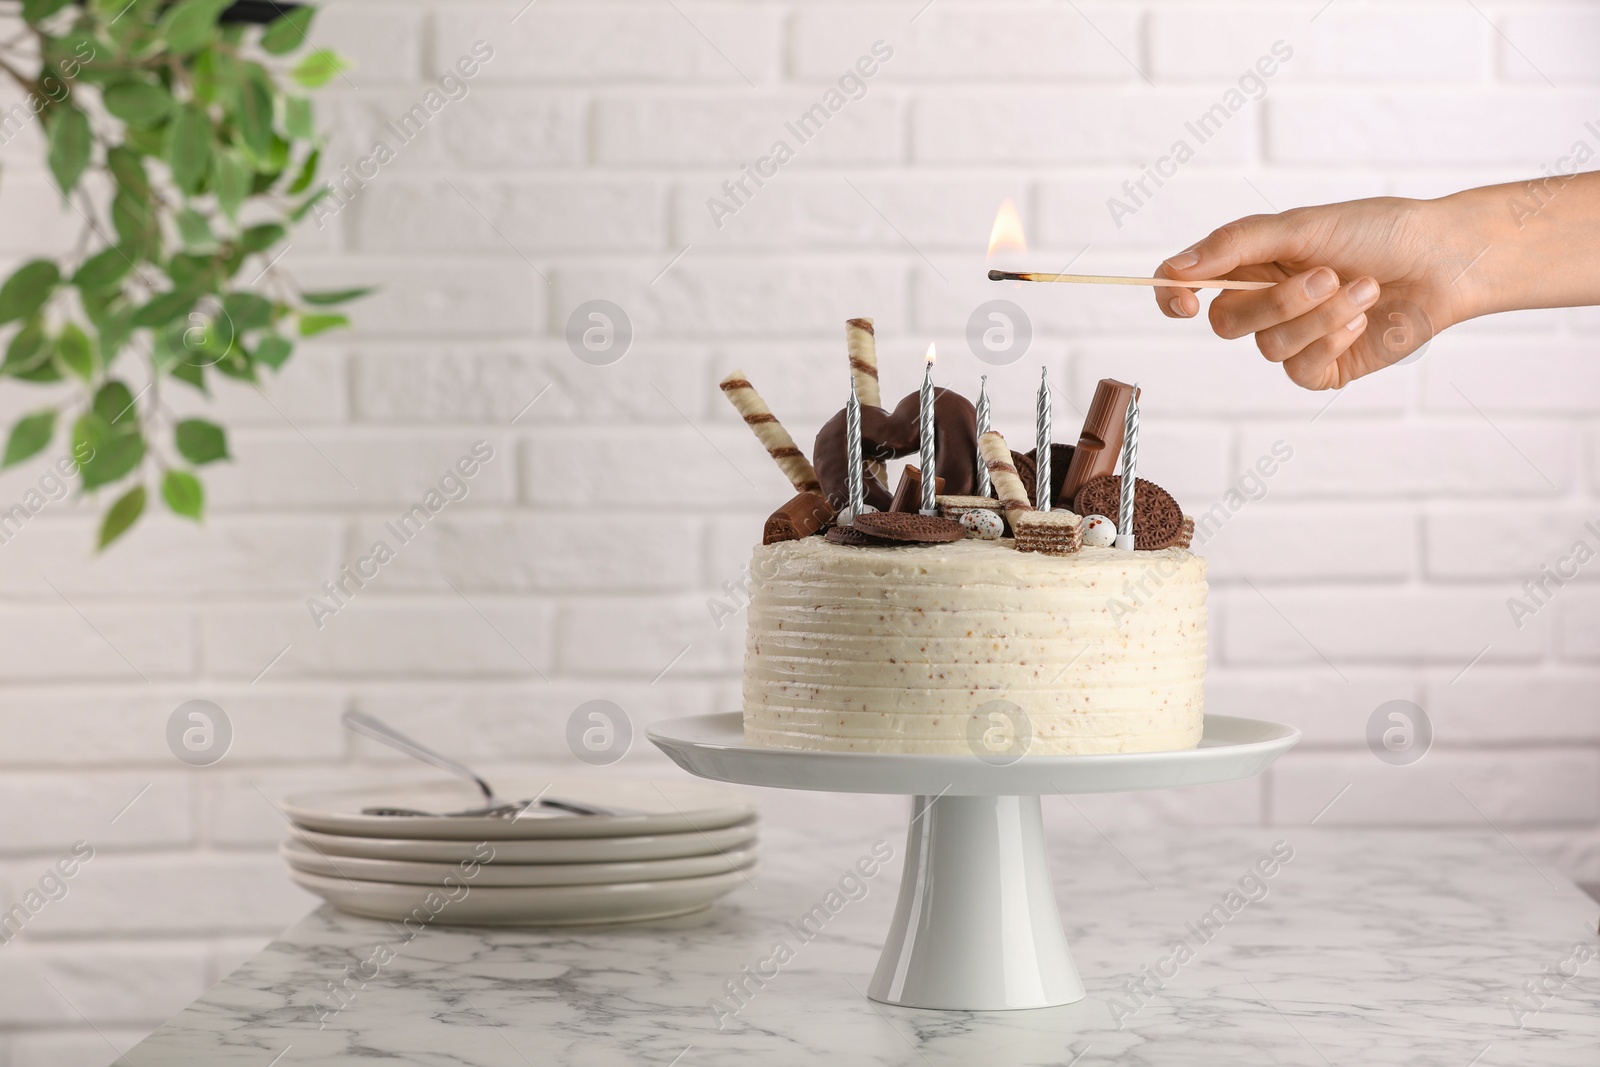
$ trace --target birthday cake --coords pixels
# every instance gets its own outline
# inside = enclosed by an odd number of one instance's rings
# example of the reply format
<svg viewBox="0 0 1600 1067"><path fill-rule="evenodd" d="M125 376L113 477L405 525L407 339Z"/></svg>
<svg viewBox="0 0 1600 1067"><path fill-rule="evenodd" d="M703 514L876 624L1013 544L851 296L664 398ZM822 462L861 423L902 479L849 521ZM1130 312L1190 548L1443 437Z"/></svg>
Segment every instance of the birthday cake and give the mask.
<svg viewBox="0 0 1600 1067"><path fill-rule="evenodd" d="M1174 750L1196 747L1201 736L1206 648L1206 564L1188 549L1194 526L1165 491L1135 474L1126 494L1116 469L1132 473L1137 443L1137 389L1108 379L1100 383L1076 446L1050 442L1047 389L1041 385L1038 444L1031 454L1014 453L988 425L986 393L976 407L953 391L930 388L931 377L891 412L880 407L870 321L853 319L847 327L853 376L852 403L822 427L809 463L740 371L723 380L724 391L800 492L770 516L752 559L743 691L745 737L753 745L814 750L904 753L970 753L983 758ZM920 453L922 467L907 465L893 494L882 477L889 460Z"/></svg>

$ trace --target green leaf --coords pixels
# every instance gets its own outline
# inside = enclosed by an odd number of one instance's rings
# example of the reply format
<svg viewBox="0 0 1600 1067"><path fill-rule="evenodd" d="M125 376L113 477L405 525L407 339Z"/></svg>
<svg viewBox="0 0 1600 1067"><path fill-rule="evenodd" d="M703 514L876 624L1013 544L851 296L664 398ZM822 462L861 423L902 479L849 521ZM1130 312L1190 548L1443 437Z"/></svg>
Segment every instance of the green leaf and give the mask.
<svg viewBox="0 0 1600 1067"><path fill-rule="evenodd" d="M0 373L29 380L39 380L35 375L44 367L53 367L51 360L53 349L51 340L38 320L33 320L23 326L13 337L8 345L4 364L0 366Z"/></svg>
<svg viewBox="0 0 1600 1067"><path fill-rule="evenodd" d="M213 188L220 207L230 219L236 218L238 209L249 194L251 177L250 168L239 151L227 148L218 151L213 163Z"/></svg>
<svg viewBox="0 0 1600 1067"><path fill-rule="evenodd" d="M203 214L191 208L183 208L176 214L176 223L184 247L192 252L202 252L215 251L217 244L208 220Z"/></svg>
<svg viewBox="0 0 1600 1067"><path fill-rule="evenodd" d="M121 189L134 196L142 198L150 195L151 187L139 153L120 145L107 151L107 164Z"/></svg>
<svg viewBox="0 0 1600 1067"><path fill-rule="evenodd" d="M315 137L313 105L308 98L297 96L287 96L284 100L284 130L292 138L303 141L312 141Z"/></svg>
<svg viewBox="0 0 1600 1067"><path fill-rule="evenodd" d="M274 138L272 124L274 115L272 86L265 71L253 64L238 89L236 110L240 139L257 159L266 160L272 153Z"/></svg>
<svg viewBox="0 0 1600 1067"><path fill-rule="evenodd" d="M271 223L251 227L243 232L239 242L241 249L248 253L261 252L286 237L287 231L282 225Z"/></svg>
<svg viewBox="0 0 1600 1067"><path fill-rule="evenodd" d="M302 292L300 296L304 303L321 306L331 305L362 297L375 291L373 287L367 287L346 290L328 291Z"/></svg>
<svg viewBox="0 0 1600 1067"><path fill-rule="evenodd" d="M65 7L73 0L23 0L22 13L24 20L30 23L37 23Z"/></svg>
<svg viewBox="0 0 1600 1067"><path fill-rule="evenodd" d="M102 95L107 111L131 126L146 128L154 127L166 119L176 105L169 91L161 85L137 81L129 81L106 89Z"/></svg>
<svg viewBox="0 0 1600 1067"><path fill-rule="evenodd" d="M188 419L178 423L175 429L175 444L181 455L190 462L198 466L221 459L231 458L227 452L226 435L222 427L208 421L197 419Z"/></svg>
<svg viewBox="0 0 1600 1067"><path fill-rule="evenodd" d="M93 398L92 411L109 433L137 432L139 423L138 414L134 407L134 397L126 385L120 381L112 380L102 385Z"/></svg>
<svg viewBox="0 0 1600 1067"><path fill-rule="evenodd" d="M324 184L292 210L289 217L291 222L298 222L304 218L316 204L332 193L330 186ZM322 224L319 216L318 225L320 230ZM338 214L336 209L332 214Z"/></svg>
<svg viewBox="0 0 1600 1067"><path fill-rule="evenodd" d="M159 327L186 314L193 306L198 298L196 293L188 291L174 291L157 296L137 310L133 315L131 323L136 328L147 328Z"/></svg>
<svg viewBox="0 0 1600 1067"><path fill-rule="evenodd" d="M235 332L241 334L270 326L272 322L272 305L270 301L254 293L240 292L231 292L224 296L222 302L223 311L231 322Z"/></svg>
<svg viewBox="0 0 1600 1067"><path fill-rule="evenodd" d="M209 172L213 150L211 125L205 111L197 105L188 104L181 107L168 127L164 156L171 170L174 181L183 192L192 196L200 190Z"/></svg>
<svg viewBox="0 0 1600 1067"><path fill-rule="evenodd" d="M94 377L95 369L94 353L91 340L79 326L69 322L62 329L56 343L56 355L62 366L85 382L91 381Z"/></svg>
<svg viewBox="0 0 1600 1067"><path fill-rule="evenodd" d="M131 259L120 247L112 246L85 260L71 278L71 283L80 290L87 291L100 290L116 284L130 271L133 265Z"/></svg>
<svg viewBox="0 0 1600 1067"><path fill-rule="evenodd" d="M114 198L112 208L112 219L120 242L129 253L129 259L153 258L159 248L159 233L149 200L137 198L126 191L121 191Z"/></svg>
<svg viewBox="0 0 1600 1067"><path fill-rule="evenodd" d="M260 39L260 47L269 54L282 55L294 51L306 42L308 30L316 10L307 5L286 13L267 26Z"/></svg>
<svg viewBox="0 0 1600 1067"><path fill-rule="evenodd" d="M263 337L257 346L254 355L255 361L262 363L275 370L281 367L291 354L293 346L292 341L274 334Z"/></svg>
<svg viewBox="0 0 1600 1067"><path fill-rule="evenodd" d="M165 13L157 26L169 50L176 55L185 56L198 51L212 40L215 35L219 16L232 0L181 0Z"/></svg>
<svg viewBox="0 0 1600 1067"><path fill-rule="evenodd" d="M70 194L89 163L92 146L92 133L87 115L73 104L67 103L57 107L48 128L48 164L64 197Z"/></svg>
<svg viewBox="0 0 1600 1067"><path fill-rule="evenodd" d="M203 394L209 395L204 378L204 367L196 363L185 362L180 360L173 364L170 373L172 377L188 384Z"/></svg>
<svg viewBox="0 0 1600 1067"><path fill-rule="evenodd" d="M146 488L142 485L137 485L126 493L113 504L104 517L99 533L97 550L103 550L131 527L141 515L146 503Z"/></svg>
<svg viewBox="0 0 1600 1067"><path fill-rule="evenodd" d="M309 54L291 70L291 76L301 85L307 88L319 88L348 67L347 63L338 55L327 49L317 49Z"/></svg>
<svg viewBox="0 0 1600 1067"><path fill-rule="evenodd" d="M307 189L315 179L320 159L320 147L311 151L307 156L297 176L287 190L289 195L297 195Z"/></svg>
<svg viewBox="0 0 1600 1067"><path fill-rule="evenodd" d="M79 471L84 490L88 490L120 480L136 468L144 456L145 446L143 438L137 429L130 432L114 432L97 414L89 413L80 417L74 427L73 443L75 456L88 457L79 461Z"/></svg>
<svg viewBox="0 0 1600 1067"><path fill-rule="evenodd" d="M59 269L53 261L40 259L28 262L18 269L0 288L0 324L6 323L31 316L43 306L60 280Z"/></svg>
<svg viewBox="0 0 1600 1067"><path fill-rule="evenodd" d="M24 416L13 426L5 449L3 461L0 461L0 468L8 467L32 457L47 447L54 434L57 412L53 409L47 409Z"/></svg>
<svg viewBox="0 0 1600 1067"><path fill-rule="evenodd" d="M120 352L132 332L131 317L133 311L119 300L115 305L102 313L91 315L98 331L98 349L101 362L103 366L109 367Z"/></svg>
<svg viewBox="0 0 1600 1067"><path fill-rule="evenodd" d="M175 469L167 471L163 479L162 494L169 507L174 513L197 520L201 518L204 500L203 486L193 474Z"/></svg>
<svg viewBox="0 0 1600 1067"><path fill-rule="evenodd" d="M302 314L299 319L299 330L300 336L310 338L334 328L350 325L347 317L341 314L314 314L310 315Z"/></svg>

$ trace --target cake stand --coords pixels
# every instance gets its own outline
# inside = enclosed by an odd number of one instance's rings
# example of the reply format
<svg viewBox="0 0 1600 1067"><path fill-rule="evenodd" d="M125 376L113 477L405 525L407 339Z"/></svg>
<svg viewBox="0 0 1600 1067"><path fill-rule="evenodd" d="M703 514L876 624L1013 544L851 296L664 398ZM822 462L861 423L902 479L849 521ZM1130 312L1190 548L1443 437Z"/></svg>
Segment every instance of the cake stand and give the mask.
<svg viewBox="0 0 1600 1067"><path fill-rule="evenodd" d="M739 784L831 792L909 794L913 799L899 899L868 996L883 1003L927 1009L998 1010L1059 1006L1080 1000L1086 994L1072 961L1056 905L1042 823L1040 796L1145 790L1222 782L1256 775L1297 742L1300 733L1288 725L1207 714L1200 746L1184 751L1071 756L918 755L804 751L756 747L745 742L739 712L677 719L656 724L646 736L680 766L699 777Z"/></svg>

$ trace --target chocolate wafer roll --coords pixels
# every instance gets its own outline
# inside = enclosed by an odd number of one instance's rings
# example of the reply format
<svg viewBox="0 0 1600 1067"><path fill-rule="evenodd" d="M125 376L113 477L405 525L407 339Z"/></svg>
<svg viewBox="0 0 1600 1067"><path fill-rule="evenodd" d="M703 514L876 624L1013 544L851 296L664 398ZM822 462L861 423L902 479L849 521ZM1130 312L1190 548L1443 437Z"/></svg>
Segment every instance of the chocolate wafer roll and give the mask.
<svg viewBox="0 0 1600 1067"><path fill-rule="evenodd" d="M821 486L814 468L741 371L736 369L719 382L719 386L794 487L799 492L821 493Z"/></svg>
<svg viewBox="0 0 1600 1067"><path fill-rule="evenodd" d="M999 502L999 507L1015 530L1017 516L1035 510L1012 461L1012 453L1003 436L998 431L987 431L980 436L978 444Z"/></svg>
<svg viewBox="0 0 1600 1067"><path fill-rule="evenodd" d="M875 333L873 319L853 318L846 321L847 349L851 371L859 401L865 407L881 407L881 393L875 346ZM881 461L869 461L866 468L881 482L887 482L886 465Z"/></svg>

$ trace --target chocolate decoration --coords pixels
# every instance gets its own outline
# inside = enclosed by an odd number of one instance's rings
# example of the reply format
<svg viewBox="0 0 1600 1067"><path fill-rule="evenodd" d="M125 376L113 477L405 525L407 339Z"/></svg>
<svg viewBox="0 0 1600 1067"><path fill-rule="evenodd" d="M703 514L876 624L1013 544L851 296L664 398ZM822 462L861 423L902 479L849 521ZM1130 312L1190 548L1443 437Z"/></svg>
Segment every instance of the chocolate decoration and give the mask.
<svg viewBox="0 0 1600 1067"><path fill-rule="evenodd" d="M1133 530L1136 550L1157 550L1175 545L1181 540L1184 515L1172 496L1159 486L1140 477L1135 484ZM1079 515L1117 515L1120 504L1121 475L1110 475L1097 478L1081 487L1073 506Z"/></svg>
<svg viewBox="0 0 1600 1067"><path fill-rule="evenodd" d="M836 512L824 497L814 492L802 492L793 497L772 514L766 521L763 532L763 544L799 539L816 533L835 519Z"/></svg>
<svg viewBox="0 0 1600 1067"><path fill-rule="evenodd" d="M1068 464L1062 467L1067 472L1059 491L1052 499L1061 500L1075 500L1080 489L1093 479L1112 474L1116 469L1124 438L1125 421L1128 404L1135 391L1133 386L1111 379L1101 379L1085 419L1078 443Z"/></svg>
<svg viewBox="0 0 1600 1067"><path fill-rule="evenodd" d="M1051 498L1055 507L1067 507L1072 498L1062 492L1069 472L1072 457L1075 451L1075 446L1054 442L1051 445ZM1029 474L1022 479L1028 488L1031 502L1037 503L1036 481L1037 457L1036 447L1025 455L1030 464Z"/></svg>
<svg viewBox="0 0 1600 1067"><path fill-rule="evenodd" d="M862 404L861 415L864 502L884 511L892 507L893 494L872 472L872 463L916 454L920 447L920 393L915 391L907 395L891 413L879 407ZM976 482L976 412L972 403L959 393L940 387L934 389L936 477L944 480L947 493L961 495L973 493ZM848 470L845 436L845 411L841 409L823 425L816 438L813 460L824 495L835 508L848 506Z"/></svg>
<svg viewBox="0 0 1600 1067"><path fill-rule="evenodd" d="M908 464L903 470L891 503L890 512L920 512L922 480L920 470L916 465ZM935 484L935 495L942 493L946 479L937 478Z"/></svg>
<svg viewBox="0 0 1600 1067"><path fill-rule="evenodd" d="M932 516L902 512L878 512L860 516L855 521L854 527L856 531L873 537L913 543L942 543L963 540L966 536L966 528L958 521Z"/></svg>
<svg viewBox="0 0 1600 1067"><path fill-rule="evenodd" d="M874 537L857 530L852 526L832 526L825 535L825 540L832 543L854 547L883 546L893 545L897 542L881 538Z"/></svg>

